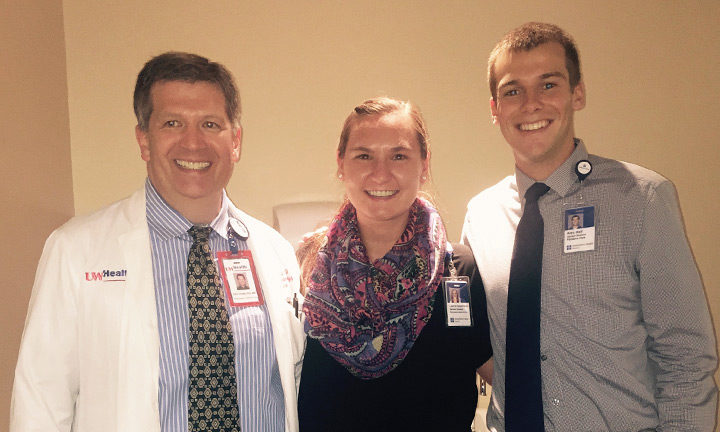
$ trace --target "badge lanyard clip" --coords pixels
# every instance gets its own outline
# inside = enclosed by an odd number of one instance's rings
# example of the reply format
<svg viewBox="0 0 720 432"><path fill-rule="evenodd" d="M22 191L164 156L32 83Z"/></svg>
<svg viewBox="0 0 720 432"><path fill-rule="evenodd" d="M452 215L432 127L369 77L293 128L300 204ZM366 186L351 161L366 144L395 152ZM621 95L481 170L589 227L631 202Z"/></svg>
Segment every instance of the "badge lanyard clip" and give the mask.
<svg viewBox="0 0 720 432"><path fill-rule="evenodd" d="M452 257L452 253L450 254L449 265L449 270L450 278L455 279L457 278L457 271L454 264Z"/></svg>
<svg viewBox="0 0 720 432"><path fill-rule="evenodd" d="M231 218L228 224L227 233L228 231L228 239L231 255L237 255L239 250L239 240L247 240L249 236L249 233L245 225L237 219Z"/></svg>
<svg viewBox="0 0 720 432"><path fill-rule="evenodd" d="M587 160L581 160L576 163L575 168L575 173L579 181L579 202L582 203L584 202L583 191L583 181L591 174L592 170L592 164Z"/></svg>

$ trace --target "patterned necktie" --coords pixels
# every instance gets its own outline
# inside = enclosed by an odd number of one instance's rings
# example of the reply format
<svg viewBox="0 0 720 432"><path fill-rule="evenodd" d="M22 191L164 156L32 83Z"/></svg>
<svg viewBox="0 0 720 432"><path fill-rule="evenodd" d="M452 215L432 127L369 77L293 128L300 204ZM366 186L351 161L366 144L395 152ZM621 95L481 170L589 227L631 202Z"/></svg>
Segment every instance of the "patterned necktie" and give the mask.
<svg viewBox="0 0 720 432"><path fill-rule="evenodd" d="M525 194L525 209L517 228L511 266L508 293L506 342L505 401L505 424L507 432L529 432L544 431L541 370L540 361L540 310L544 223L539 210L538 199L550 189L544 183L534 183Z"/></svg>
<svg viewBox="0 0 720 432"><path fill-rule="evenodd" d="M189 382L188 431L236 432L240 430L236 380L234 343L223 293L215 265L211 257L209 242L210 227L193 226L188 232L194 239L188 256L187 277L189 316Z"/></svg>

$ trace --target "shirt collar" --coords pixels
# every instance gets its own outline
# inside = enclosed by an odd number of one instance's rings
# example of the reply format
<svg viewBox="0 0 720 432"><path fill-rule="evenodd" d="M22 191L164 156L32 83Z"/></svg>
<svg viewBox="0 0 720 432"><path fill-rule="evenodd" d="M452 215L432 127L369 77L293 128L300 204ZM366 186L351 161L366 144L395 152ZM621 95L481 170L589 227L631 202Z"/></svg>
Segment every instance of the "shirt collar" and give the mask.
<svg viewBox="0 0 720 432"><path fill-rule="evenodd" d="M148 178L145 183L146 201L146 212L149 228L158 234L160 240L167 240L174 237L178 237L186 233L193 224L169 205L159 194ZM210 227L223 238L227 238L227 228L229 220L228 212L229 208L229 200L223 189L223 194L221 208L215 219L211 222Z"/></svg>
<svg viewBox="0 0 720 432"><path fill-rule="evenodd" d="M564 197L568 194L575 183L579 181L575 172L575 165L581 160L588 159L588 152L582 140L578 138L574 138L575 148L570 156L546 179L542 182L549 186L550 188L562 197ZM526 192L536 181L523 172L516 166L516 181L519 195L522 201L524 201L524 196Z"/></svg>

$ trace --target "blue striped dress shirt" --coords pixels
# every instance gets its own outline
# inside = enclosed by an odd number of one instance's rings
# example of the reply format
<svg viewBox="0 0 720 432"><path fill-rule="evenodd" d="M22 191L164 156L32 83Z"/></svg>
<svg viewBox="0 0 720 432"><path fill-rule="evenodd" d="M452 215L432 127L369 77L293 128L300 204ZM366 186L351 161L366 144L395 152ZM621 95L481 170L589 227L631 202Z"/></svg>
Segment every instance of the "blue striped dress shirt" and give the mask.
<svg viewBox="0 0 720 432"><path fill-rule="evenodd" d="M189 385L188 326L189 320L186 282L187 260L192 240L187 231L193 224L168 205L159 195L148 179L146 183L146 210L150 236L160 344L159 373L159 402L161 431L166 432L184 432L188 430L188 391ZM266 306L232 307L225 301L233 332L236 358L236 370L241 428L243 432L262 431L272 432L284 430L284 398L273 340L272 328ZM213 254L220 250L229 250L227 235L229 201L224 192L222 207L217 217L211 224L210 244ZM246 242L240 241L240 250L247 249Z"/></svg>

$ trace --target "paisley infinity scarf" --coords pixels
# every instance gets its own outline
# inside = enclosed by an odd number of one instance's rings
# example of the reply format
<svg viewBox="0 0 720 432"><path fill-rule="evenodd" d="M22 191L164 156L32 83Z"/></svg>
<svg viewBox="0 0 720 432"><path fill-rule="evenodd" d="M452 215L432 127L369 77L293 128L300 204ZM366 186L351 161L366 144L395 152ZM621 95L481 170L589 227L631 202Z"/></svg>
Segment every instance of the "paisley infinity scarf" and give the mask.
<svg viewBox="0 0 720 432"><path fill-rule="evenodd" d="M370 264L359 233L355 208L349 202L345 204L330 225L327 234L327 243L319 252L315 263L303 309L306 318L305 329L309 336L318 340L329 354L356 376L363 379L377 378L390 372L403 361L432 315L433 299L445 269L446 249L446 233L439 214L427 201L417 198L410 208L407 226L397 242L384 257Z"/></svg>

